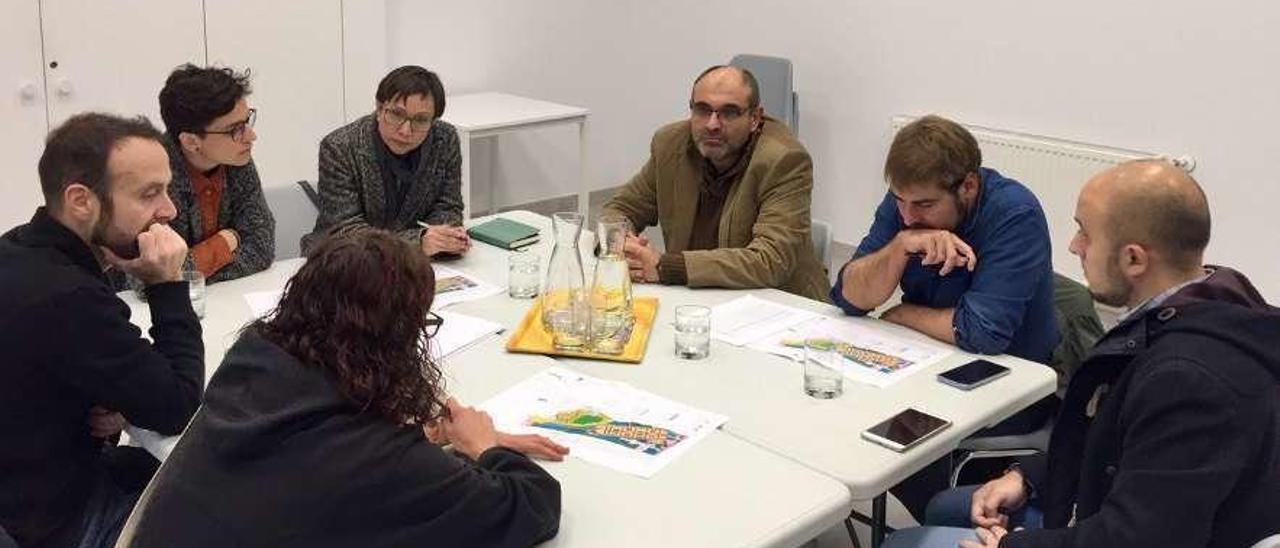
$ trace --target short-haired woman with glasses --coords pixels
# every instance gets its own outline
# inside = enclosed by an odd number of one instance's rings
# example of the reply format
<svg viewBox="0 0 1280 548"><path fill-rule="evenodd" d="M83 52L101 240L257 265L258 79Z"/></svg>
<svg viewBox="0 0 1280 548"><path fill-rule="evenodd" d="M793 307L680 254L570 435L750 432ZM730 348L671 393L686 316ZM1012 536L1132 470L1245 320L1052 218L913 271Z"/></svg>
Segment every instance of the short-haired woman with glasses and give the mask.
<svg viewBox="0 0 1280 548"><path fill-rule="evenodd" d="M461 256L470 249L471 241L462 227L464 200L461 191L461 151L459 138L454 126L439 119L445 111L446 97L440 77L421 66L408 65L394 69L380 82L375 94L375 111L330 133L321 141L319 155L319 214L313 231L301 239L303 253L325 237L348 229L371 226L396 232L401 238L418 246L426 255L441 259Z"/></svg>
<svg viewBox="0 0 1280 548"><path fill-rule="evenodd" d="M320 242L287 286L276 311L246 327L209 383L203 406L154 480L123 546L168 546L364 546L528 546L554 537L558 530L561 498L559 482L523 454L510 449L487 415L447 397L439 367L431 360L424 341L441 323L429 310L434 296L434 275L427 257L387 231L354 230ZM545 438L533 436L514 443L535 454ZM438 444L443 437L452 445L452 452Z"/></svg>
<svg viewBox="0 0 1280 548"><path fill-rule="evenodd" d="M172 177L168 192L179 213L170 224L186 241L190 249L188 267L199 270L209 283L238 278L264 270L273 262L275 251L275 220L266 202L251 151L258 136L253 129L257 111L249 106L247 98L251 91L248 72L236 72L228 68L203 67L187 64L176 68L169 76L159 94L161 116L165 124Z"/></svg>

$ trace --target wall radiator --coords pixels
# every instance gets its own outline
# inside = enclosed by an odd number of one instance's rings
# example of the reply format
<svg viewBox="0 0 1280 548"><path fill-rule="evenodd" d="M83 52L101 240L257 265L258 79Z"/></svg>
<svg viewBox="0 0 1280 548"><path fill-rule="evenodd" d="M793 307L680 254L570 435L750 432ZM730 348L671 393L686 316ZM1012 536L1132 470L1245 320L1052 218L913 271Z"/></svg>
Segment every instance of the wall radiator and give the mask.
<svg viewBox="0 0 1280 548"><path fill-rule="evenodd" d="M1152 153L1083 143L964 124L980 143L984 167L991 168L1028 186L1036 195L1045 211L1052 242L1054 267L1056 271L1084 283L1079 259L1069 252L1068 247L1075 232L1074 211L1079 190L1090 177L1105 169L1128 160L1157 156ZM1170 159L1189 172L1195 169L1195 160L1188 155ZM893 116L892 121L893 134L916 118L907 116Z"/></svg>

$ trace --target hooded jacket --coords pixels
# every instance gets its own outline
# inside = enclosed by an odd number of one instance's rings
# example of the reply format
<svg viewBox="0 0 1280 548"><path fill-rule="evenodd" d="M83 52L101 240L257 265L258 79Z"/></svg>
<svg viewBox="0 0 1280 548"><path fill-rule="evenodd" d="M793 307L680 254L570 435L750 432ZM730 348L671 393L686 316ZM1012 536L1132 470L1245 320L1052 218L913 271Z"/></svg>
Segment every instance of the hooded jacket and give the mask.
<svg viewBox="0 0 1280 548"><path fill-rule="evenodd" d="M317 547L528 546L557 534L560 512L559 482L525 456L502 448L488 449L473 464L427 441L420 427L396 425L346 399L327 370L301 362L261 336L251 326L232 347L206 390L206 402L157 475L137 522L131 547Z"/></svg>
<svg viewBox="0 0 1280 548"><path fill-rule="evenodd" d="M1246 547L1280 529L1280 344L1280 310L1268 305L1243 275L1229 268L1216 268L1202 281L1188 285L1157 306L1116 326L1102 339L1070 383L1049 446L1049 468L1040 505L1045 513L1045 530L1011 532L1000 545L1011 547Z"/></svg>

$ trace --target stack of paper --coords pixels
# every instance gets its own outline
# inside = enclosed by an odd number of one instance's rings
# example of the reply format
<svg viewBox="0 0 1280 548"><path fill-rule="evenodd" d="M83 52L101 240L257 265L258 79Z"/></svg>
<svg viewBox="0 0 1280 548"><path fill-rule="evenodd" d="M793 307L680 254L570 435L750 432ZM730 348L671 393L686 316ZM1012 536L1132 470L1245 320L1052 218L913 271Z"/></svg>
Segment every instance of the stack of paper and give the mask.
<svg viewBox="0 0 1280 548"><path fill-rule="evenodd" d="M636 389L624 383L601 380L554 366L515 385L480 406L491 415L497 428L506 432L542 434L570 448L570 456L642 477L650 477L714 431L728 419L724 416L701 410Z"/></svg>
<svg viewBox="0 0 1280 548"><path fill-rule="evenodd" d="M433 355L442 358L464 349L494 334L502 332L504 329L502 325L486 320L448 311L440 311L436 314L444 320L435 337L431 339Z"/></svg>
<svg viewBox="0 0 1280 548"><path fill-rule="evenodd" d="M711 327L713 337L736 346L742 346L804 323L820 319L820 314L780 304L749 295L712 307Z"/></svg>

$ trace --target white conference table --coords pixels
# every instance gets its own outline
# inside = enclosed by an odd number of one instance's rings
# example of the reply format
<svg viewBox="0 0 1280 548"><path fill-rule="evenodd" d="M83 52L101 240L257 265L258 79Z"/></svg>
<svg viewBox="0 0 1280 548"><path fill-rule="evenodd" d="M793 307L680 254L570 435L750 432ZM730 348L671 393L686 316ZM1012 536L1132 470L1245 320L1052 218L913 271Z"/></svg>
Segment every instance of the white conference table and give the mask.
<svg viewBox="0 0 1280 548"><path fill-rule="evenodd" d="M651 392L731 417L721 429L837 479L847 486L855 500L873 501L873 543L877 544L885 529L885 494L890 487L954 450L961 440L977 431L1001 421L1056 390L1056 374L1050 367L1011 356L981 356L1011 369L1010 375L968 392L937 383L935 374L978 357L958 350L947 359L884 389L846 380L842 397L822 401L804 395L802 365L785 358L713 340L710 358L693 362L674 357L674 308L685 303L712 306L747 294L882 330L907 339L930 340L918 332L871 318L848 318L834 306L772 289L737 291L640 284L634 286L634 295L659 297L658 314L642 365L574 359L558 359L570 368L601 378L623 381ZM860 432L910 406L953 422L953 426L903 454L863 440ZM511 326L519 322L529 302L495 298L457 304L451 309ZM462 260L451 265L500 284L506 278L505 251L480 244ZM501 215L543 228L542 241L533 248L542 254L544 270L553 244L549 218L515 210ZM590 278L592 236L584 235L582 246L585 267Z"/></svg>
<svg viewBox="0 0 1280 548"><path fill-rule="evenodd" d="M589 547L709 546L794 547L808 541L843 520L852 507L852 496L842 484L797 462L723 431L717 431L651 478L643 479L571 458L559 463L540 463L562 483L562 513L560 533L544 546ZM443 360L448 392L471 404L479 403L535 373L557 364L555 360L542 356L505 353L503 338L495 335ZM251 312L243 297L244 293L279 289L303 262L297 259L275 263L268 271L241 279L210 285L207 289L205 317L202 321L206 351L206 380L212 376L241 327L251 320ZM467 265L505 255L505 251L478 243L470 257L449 265L479 275ZM177 442L177 437L163 438L142 434L141 444L163 459ZM133 321L144 328L150 324L148 307L128 291L120 294L133 310ZM511 301L512 306L527 307L530 301L512 301L504 293L484 300ZM502 283L506 278L487 278Z"/></svg>
<svg viewBox="0 0 1280 548"><path fill-rule="evenodd" d="M587 122L590 111L585 108L532 99L509 94L493 92L484 92L451 96L447 97L447 105L442 119L455 126L459 133L461 160L461 192L464 199L464 218L469 218L474 213L471 209L471 184L472 180L471 151L471 140L493 137L503 134L567 124L577 125L579 140L579 174L578 211L585 216L588 208L587 167ZM493 206L491 197L489 207Z"/></svg>

